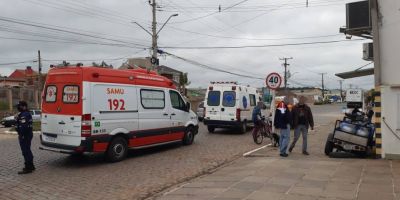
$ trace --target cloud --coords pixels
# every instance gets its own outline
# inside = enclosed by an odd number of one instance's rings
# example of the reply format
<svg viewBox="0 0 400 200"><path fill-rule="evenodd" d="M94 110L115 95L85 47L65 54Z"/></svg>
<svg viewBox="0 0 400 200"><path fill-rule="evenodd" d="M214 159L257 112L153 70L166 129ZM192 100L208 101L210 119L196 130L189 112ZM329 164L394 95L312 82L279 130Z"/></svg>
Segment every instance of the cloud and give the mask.
<svg viewBox="0 0 400 200"><path fill-rule="evenodd" d="M173 13L178 13L159 34L159 46L228 46L293 43L344 39L344 35L316 38L292 39L279 39L284 38L330 35L338 34L339 27L345 25L345 3L351 1L341 0L336 2L325 0L310 1L309 9L298 2L265 0L253 0L239 5L234 9L185 23L173 23L199 17L217 10L218 6L226 7L233 4L233 1L223 0L217 2L210 0L199 1L167 0L160 1L157 16L159 22L158 27ZM292 57L289 68L294 74L292 79L310 86L319 86L321 77L316 73L327 72L327 88L338 88L338 78L333 74L354 69L366 63L361 58L361 42L344 42L342 43L260 48L195 50L167 49L167 51L183 57L233 72L254 75L262 78L271 72L283 72L281 57ZM150 31L151 9L146 0L137 1L125 0L114 1L106 0L83 1L73 0L63 1L37 0L4 0L0 2L1 12L0 16L65 27L69 30L103 37L117 39L151 47L151 36L131 22L137 21ZM24 41L1 38L6 37L62 41L51 37L57 37L69 40L102 43L118 43L107 40L19 25L0 21L0 59L0 63L37 59L37 50L41 50L43 59L61 61L44 61L44 70L51 64L59 63L63 60L83 60L92 59L97 62L106 59L125 57L143 57L149 55L149 51L131 48L89 44L83 42L71 43L59 43ZM233 80L257 86L263 86L263 80L244 78L204 69L171 57L161 58L160 63L189 73L192 87L206 87L210 81L221 80ZM373 76L356 79L346 80L345 84L359 85L359 87L368 88L373 87ZM15 68L24 68L25 64L20 65L0 66L0 74L10 74ZM5 31L5 27L15 30L50 36L48 38ZM116 66L120 66L124 59L105 61ZM278 39L276 40L251 40L238 38ZM249 8L255 10L250 12L237 12ZM226 38L205 36L200 34L222 36ZM80 61L87 65L92 61ZM196 32L201 34L189 33L187 31ZM30 65L36 66L37 62Z"/></svg>

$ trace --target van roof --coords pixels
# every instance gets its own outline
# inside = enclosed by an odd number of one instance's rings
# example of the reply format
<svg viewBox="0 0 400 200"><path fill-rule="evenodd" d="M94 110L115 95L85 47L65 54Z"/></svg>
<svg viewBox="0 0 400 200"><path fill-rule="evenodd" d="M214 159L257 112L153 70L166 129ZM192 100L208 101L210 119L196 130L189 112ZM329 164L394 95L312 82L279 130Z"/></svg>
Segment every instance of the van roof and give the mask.
<svg viewBox="0 0 400 200"><path fill-rule="evenodd" d="M162 87L176 89L176 87L173 82L169 79L163 76L159 75L153 71L148 71L144 69L115 69L95 67L91 66L83 67L73 67L69 66L67 67L58 67L50 69L48 73L49 79L52 76L77 74L82 74L82 81L95 82L118 83L123 84L142 85L149 86Z"/></svg>

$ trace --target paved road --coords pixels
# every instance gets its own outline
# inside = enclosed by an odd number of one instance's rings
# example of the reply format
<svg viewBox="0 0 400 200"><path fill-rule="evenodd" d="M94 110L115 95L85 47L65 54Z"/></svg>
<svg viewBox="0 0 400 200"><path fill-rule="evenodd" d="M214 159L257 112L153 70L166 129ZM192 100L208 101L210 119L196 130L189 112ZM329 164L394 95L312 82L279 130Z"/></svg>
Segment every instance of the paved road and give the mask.
<svg viewBox="0 0 400 200"><path fill-rule="evenodd" d="M301 153L301 142L287 158L279 157L277 148L268 147L256 152L250 157L243 157L209 175L194 179L168 191L155 198L166 200L173 200L186 199L197 200L210 199L214 200L221 199L266 200L326 200L330 199L357 200L377 199L382 200L400 200L400 161L395 161L379 159L372 159L330 158L324 155L323 150L325 141L328 134L332 129L334 120L341 117L335 105L319 107L314 107L315 118L320 125L315 131L309 135L309 151L312 155L306 156Z"/></svg>
<svg viewBox="0 0 400 200"><path fill-rule="evenodd" d="M37 170L33 174L22 176L16 174L21 167L23 163L15 135L0 134L0 199L69 199L142 199L189 179L206 173L218 166L240 157L243 153L258 147L253 142L249 133L243 135L222 130L218 130L213 134L209 134L204 126L201 126L194 144L190 146L172 145L160 148L130 152L128 159L122 162L110 164L104 161L101 155L86 156L78 158L56 153L38 150L39 144L38 136L34 137L33 148ZM330 113L325 113L326 110L340 111L340 106L318 106L313 108L316 113L317 124L328 123Z"/></svg>

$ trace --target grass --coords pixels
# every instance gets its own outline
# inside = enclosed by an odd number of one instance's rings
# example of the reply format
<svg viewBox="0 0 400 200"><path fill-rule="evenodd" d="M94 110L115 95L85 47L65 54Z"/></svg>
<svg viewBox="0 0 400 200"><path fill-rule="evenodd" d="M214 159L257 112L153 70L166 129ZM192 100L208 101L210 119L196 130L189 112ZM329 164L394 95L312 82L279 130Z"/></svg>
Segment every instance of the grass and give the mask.
<svg viewBox="0 0 400 200"><path fill-rule="evenodd" d="M41 131L41 122L40 121L38 122L33 122L33 131ZM15 127L13 127L9 130L12 131L16 131Z"/></svg>

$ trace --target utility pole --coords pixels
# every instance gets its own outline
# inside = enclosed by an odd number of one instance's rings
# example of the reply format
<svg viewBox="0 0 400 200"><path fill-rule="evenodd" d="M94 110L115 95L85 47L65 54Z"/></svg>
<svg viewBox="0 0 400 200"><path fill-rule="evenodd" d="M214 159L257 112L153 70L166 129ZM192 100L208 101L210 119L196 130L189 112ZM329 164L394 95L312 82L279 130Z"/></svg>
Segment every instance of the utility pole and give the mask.
<svg viewBox="0 0 400 200"><path fill-rule="evenodd" d="M322 76L322 94L323 100L325 95L324 92L325 89L324 84L324 75L328 73L320 73Z"/></svg>
<svg viewBox="0 0 400 200"><path fill-rule="evenodd" d="M152 69L150 70L155 70L158 62L157 54L158 50L157 41L157 28L156 11L156 0L152 0L152 3L150 4L152 7L152 52L152 59L151 57Z"/></svg>
<svg viewBox="0 0 400 200"><path fill-rule="evenodd" d="M285 68L284 77L284 87L286 91L287 87L287 81L288 77L287 77L288 75L287 70L287 66L291 65L287 63L287 60L292 59L293 59L292 57L286 58L285 56L284 58L280 58L280 60L284 60L284 63L283 64Z"/></svg>
<svg viewBox="0 0 400 200"><path fill-rule="evenodd" d="M38 76L39 74L38 81L38 95L39 109L41 109L41 99L42 97L41 98L42 92L42 81L41 79L42 75L41 71L42 73L42 66L40 50L38 50Z"/></svg>
<svg viewBox="0 0 400 200"><path fill-rule="evenodd" d="M343 80L339 80L340 86L340 95L342 102L343 100L343 95L342 86Z"/></svg>
<svg viewBox="0 0 400 200"><path fill-rule="evenodd" d="M158 43L157 45L158 36L160 32L172 17L175 17L179 15L177 14L172 14L166 21L158 31L157 30L157 20L156 16L157 6L156 0L149 0L149 3L152 8L152 28L151 32L149 31L137 22L133 21L132 23L134 23L144 30L147 33L152 36L152 53L151 58L150 60L152 65L150 69L147 70L155 70L158 65L159 65L158 54Z"/></svg>

